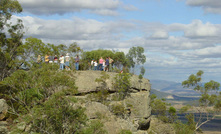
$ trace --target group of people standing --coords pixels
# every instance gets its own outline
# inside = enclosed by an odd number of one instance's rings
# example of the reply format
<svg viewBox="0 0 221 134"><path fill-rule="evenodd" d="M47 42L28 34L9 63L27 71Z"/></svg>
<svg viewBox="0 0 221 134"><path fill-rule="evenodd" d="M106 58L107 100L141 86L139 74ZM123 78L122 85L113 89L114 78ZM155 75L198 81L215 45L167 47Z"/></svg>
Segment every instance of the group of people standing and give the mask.
<svg viewBox="0 0 221 134"><path fill-rule="evenodd" d="M43 57L40 55L38 55L37 62L38 64L42 64L40 63L43 62L51 64L53 63L61 65L60 66L59 70L60 69L61 70L67 69L65 70L70 70L70 61L71 59L69 53L67 53L64 57L63 53L59 58L57 55L54 56L47 54ZM95 70L106 71L110 71L111 73L112 69L112 65L114 61L114 60L109 57L106 57L106 59L103 59L101 56L100 59L97 61L93 59L90 64L90 70ZM79 70L79 62L80 60L78 54L75 58L75 69L78 70Z"/></svg>
<svg viewBox="0 0 221 134"><path fill-rule="evenodd" d="M97 63L97 61L93 59L91 62L91 70L98 70L103 71L101 70L106 71L112 71L112 64L114 60L109 57L106 57L106 59L104 59L101 57Z"/></svg>
<svg viewBox="0 0 221 134"><path fill-rule="evenodd" d="M67 69L65 70L70 70L70 57L68 52L64 57L63 53L58 59L58 56L57 55L53 56L48 54L45 55L43 59L40 54L39 56L38 54L37 63L39 64L43 61L46 63L54 63L58 64L58 63L60 64L60 68L58 69L62 70ZM77 55L75 59L75 66L76 70L79 70L79 56Z"/></svg>

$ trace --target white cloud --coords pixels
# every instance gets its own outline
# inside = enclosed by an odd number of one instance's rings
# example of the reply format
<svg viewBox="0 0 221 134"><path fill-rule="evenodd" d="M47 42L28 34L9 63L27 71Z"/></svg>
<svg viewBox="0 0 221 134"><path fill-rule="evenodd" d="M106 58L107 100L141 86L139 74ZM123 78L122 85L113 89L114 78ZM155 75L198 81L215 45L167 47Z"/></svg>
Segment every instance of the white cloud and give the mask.
<svg viewBox="0 0 221 134"><path fill-rule="evenodd" d="M221 46L212 46L214 47L209 47L196 50L186 53L186 56L191 57L206 58L221 58L221 53L220 55L221 50Z"/></svg>
<svg viewBox="0 0 221 134"><path fill-rule="evenodd" d="M158 31L154 32L151 36L151 38L156 39L167 39L169 36L167 32L165 31Z"/></svg>
<svg viewBox="0 0 221 134"><path fill-rule="evenodd" d="M20 18L22 19L27 30L25 36L29 37L31 36L42 39L45 43L62 44L69 44L76 42L85 50L91 50L100 48L113 50L119 50L127 52L130 47L135 46L140 46L145 47L147 59L147 68L153 71L157 72L156 68L165 71L161 73L167 73L168 77L175 77L171 71L176 69L175 73L180 72L182 76L186 72L202 70L212 70L215 68L221 68L220 62L221 56L220 54L221 50L221 33L220 35L221 27L219 24L203 23L199 20L195 20L189 24L183 24L179 23L173 24L149 23L145 22L135 22L126 20L110 21L104 22L92 19L84 19L78 18L58 20L46 20L30 16L20 17L12 16L13 20ZM183 32L183 35L170 35L171 32Z"/></svg>
<svg viewBox="0 0 221 134"><path fill-rule="evenodd" d="M58 14L62 15L66 13L71 13L84 11L88 11L91 13L92 13L104 16L115 16L119 15L118 9L122 8L128 11L136 11L137 9L135 6L131 5L124 4L121 0L19 0L19 1L22 6L24 10L24 12L28 12L32 14L39 15L47 15Z"/></svg>
<svg viewBox="0 0 221 134"><path fill-rule="evenodd" d="M99 9L97 10L92 10L91 13L97 14L105 16L117 16L120 14L116 11L107 9Z"/></svg>
<svg viewBox="0 0 221 134"><path fill-rule="evenodd" d="M118 9L121 4L122 3L118 0L76 0L19 0L25 12L30 12L30 13L39 15L61 14L72 12L77 12L83 10L89 10L98 12L98 10L105 11L113 12L114 10ZM106 15L105 13L102 15Z"/></svg>
<svg viewBox="0 0 221 134"><path fill-rule="evenodd" d="M123 9L127 10L128 11L137 11L138 9L138 8L132 5L123 5Z"/></svg>
<svg viewBox="0 0 221 134"><path fill-rule="evenodd" d="M97 48L112 48L116 47L117 48L137 46L142 46L152 51L165 51L172 55L174 50L192 50L201 49L213 46L221 42L221 26L216 24L216 25L209 23L204 24L200 21L196 20L189 24L170 24L166 25L157 23L134 23L131 21L120 20L118 21L110 21L104 22L92 19L84 19L78 18L58 20L46 20L34 17L27 16L25 17L20 17L22 19L26 28L26 37L32 36L38 38L52 40L56 40L55 43L59 40L65 41L63 44L70 41L83 42L86 49L86 43L91 44ZM185 35L174 36L176 35L169 35L169 33L174 31L183 32ZM143 32L140 31L140 27L143 27ZM12 18L20 18L15 16ZM131 34L130 36L127 34Z"/></svg>
<svg viewBox="0 0 221 134"><path fill-rule="evenodd" d="M221 4L220 0L187 0L186 3L187 5L194 6L202 7L205 12L208 13L214 13L221 14Z"/></svg>
<svg viewBox="0 0 221 134"><path fill-rule="evenodd" d="M128 47L128 43L121 42L121 39L125 37L124 32L128 32L133 31L136 27L133 23L125 21L113 22L111 21L107 22L103 22L92 19L84 19L78 18L58 20L46 20L34 17L28 16L22 17L12 16L13 20L15 20L18 18L22 19L26 29L25 30L25 36L28 37L33 36L31 37L39 38L46 41L50 41L49 43L57 44L60 43L65 44L69 44L74 42L78 42L78 43L83 46L80 46L87 49L89 48L93 49L98 48L117 48Z"/></svg>
<svg viewBox="0 0 221 134"><path fill-rule="evenodd" d="M218 35L218 31L216 26L215 25L208 22L205 24L201 23L203 22L199 20L194 20L191 24L187 25L185 31L184 29L185 36L190 37L207 37L216 36Z"/></svg>

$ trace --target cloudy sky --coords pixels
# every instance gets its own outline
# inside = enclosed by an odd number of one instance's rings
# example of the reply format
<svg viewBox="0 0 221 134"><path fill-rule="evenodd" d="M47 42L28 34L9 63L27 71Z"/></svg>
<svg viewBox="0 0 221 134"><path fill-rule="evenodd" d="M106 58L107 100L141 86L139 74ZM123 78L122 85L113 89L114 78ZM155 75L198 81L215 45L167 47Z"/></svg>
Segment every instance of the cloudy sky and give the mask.
<svg viewBox="0 0 221 134"><path fill-rule="evenodd" d="M145 77L151 80L156 79L166 80L180 82L184 81L189 75L195 73L199 70L204 70L204 81L208 81L212 79L221 83L221 4L220 0L18 0L23 8L23 13L12 16L14 19L19 18L23 20L25 27L25 37L34 37L42 39L45 43L62 44L69 44L76 42L86 51L100 48L126 52L133 46L140 46L144 47L147 60L145 64L146 72Z"/></svg>

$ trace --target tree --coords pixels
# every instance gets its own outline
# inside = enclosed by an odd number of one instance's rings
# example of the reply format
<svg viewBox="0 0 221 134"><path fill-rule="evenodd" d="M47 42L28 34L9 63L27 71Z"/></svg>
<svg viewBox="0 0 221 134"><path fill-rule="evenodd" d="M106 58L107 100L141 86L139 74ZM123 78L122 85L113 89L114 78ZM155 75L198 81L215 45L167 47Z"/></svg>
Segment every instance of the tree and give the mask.
<svg viewBox="0 0 221 134"><path fill-rule="evenodd" d="M77 53L79 55L80 52L83 52L83 50L78 46L76 42L73 43L69 45L71 46L69 46L67 51L70 53Z"/></svg>
<svg viewBox="0 0 221 134"><path fill-rule="evenodd" d="M18 1L16 0L1 0L0 3L0 47L1 45L0 52L0 57L1 61L0 66L0 80L2 80L6 77L10 75L16 68L17 64L16 65L16 60L18 60L18 47L22 45L23 29L23 25L21 20L19 19L18 19L16 24L9 23L9 21L7 21L11 19L12 14L22 12L22 8ZM7 38L6 35L9 35Z"/></svg>
<svg viewBox="0 0 221 134"><path fill-rule="evenodd" d="M137 65L141 64L144 64L146 61L146 56L142 53L144 53L144 48L139 46L138 47L134 47L130 48L130 49L126 56L130 67L133 68L134 68L137 63Z"/></svg>
<svg viewBox="0 0 221 134"><path fill-rule="evenodd" d="M130 81L131 75L128 73L121 73L117 74L114 78L114 82L113 85L114 89L118 90L117 91L118 99L121 100L122 100L129 95L129 90L131 85Z"/></svg>
<svg viewBox="0 0 221 134"><path fill-rule="evenodd" d="M177 118L176 111L177 110L173 107L170 107L168 111L169 113L169 122L173 123Z"/></svg>
<svg viewBox="0 0 221 134"><path fill-rule="evenodd" d="M26 114L20 117L19 116L19 120L23 121L24 129L19 128L19 126L17 126L12 129L12 133L41 133L45 134L50 133L57 134L78 133L80 133L81 129L83 129L84 125L86 125L87 117L84 112L86 110L80 106L74 106L78 99L74 98L66 97L65 96L64 92L60 91L52 95L47 101L40 104L41 105L36 105L30 110L29 114Z"/></svg>
<svg viewBox="0 0 221 134"><path fill-rule="evenodd" d="M140 76L139 74L140 83L141 81L142 83L141 78L142 80L145 73L145 68L143 66L139 69L141 69L140 72Z"/></svg>
<svg viewBox="0 0 221 134"><path fill-rule="evenodd" d="M69 94L73 94L77 92L77 88L75 85L75 79L71 76L69 72L63 71L65 72L57 72L57 68L52 68L53 65L49 64L45 65L44 63L41 68L39 68L34 66L29 70L31 71L18 70L11 74L11 76L4 79L1 83L3 85L7 86L7 92L3 94L8 98L8 100L10 108L11 113L17 115L23 114L29 111L33 107L37 104L49 97L57 91L58 91L62 89L65 93Z"/></svg>
<svg viewBox="0 0 221 134"><path fill-rule="evenodd" d="M123 67L129 66L128 65L128 64L126 60L126 56L125 56L124 52L115 52L114 55L113 60L114 58L114 62L117 68L120 69Z"/></svg>
<svg viewBox="0 0 221 134"><path fill-rule="evenodd" d="M145 68L143 66L139 69L141 69L140 72L140 73L143 77L145 73Z"/></svg>
<svg viewBox="0 0 221 134"><path fill-rule="evenodd" d="M26 38L25 43L23 45L19 46L19 53L21 57L23 62L28 61L36 61L37 56L40 55L42 56L46 54L47 52L48 54L49 49L41 40L36 38L30 37L28 38Z"/></svg>
<svg viewBox="0 0 221 134"><path fill-rule="evenodd" d="M93 58L95 61L99 61L100 57L103 57L104 60L106 57L109 57L113 59L115 67L116 67L120 70L125 67L128 66L128 61L127 63L126 57L124 53L125 52L117 52L109 50L105 50L99 49L97 50L95 50L83 52L82 56L82 60L88 64L88 62L90 62Z"/></svg>
<svg viewBox="0 0 221 134"><path fill-rule="evenodd" d="M166 116L166 103L160 99L154 99L154 101L153 99L151 103L152 113L157 115L158 117L162 116Z"/></svg>
<svg viewBox="0 0 221 134"><path fill-rule="evenodd" d="M198 112L199 116L197 119L196 116L193 115L194 118L196 122L194 128L195 132L197 130L204 124L215 118L216 114L221 111L221 100L220 102L221 93L217 94L218 91L221 84L212 80L204 84L202 83L202 79L203 71L199 70L196 75L192 74L188 77L188 79L182 82L183 87L191 87L196 91L200 93L199 104L199 109L197 106L196 108ZM215 90L215 94L214 92Z"/></svg>

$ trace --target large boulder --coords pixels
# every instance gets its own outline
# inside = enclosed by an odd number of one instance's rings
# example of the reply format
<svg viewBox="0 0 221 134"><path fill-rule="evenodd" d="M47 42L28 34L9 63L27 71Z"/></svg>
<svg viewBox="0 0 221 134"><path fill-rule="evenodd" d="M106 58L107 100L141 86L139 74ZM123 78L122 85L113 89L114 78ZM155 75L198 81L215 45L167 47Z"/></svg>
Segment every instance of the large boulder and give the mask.
<svg viewBox="0 0 221 134"><path fill-rule="evenodd" d="M4 119L5 119L8 109L8 106L5 100L4 99L0 99L0 121Z"/></svg>
<svg viewBox="0 0 221 134"><path fill-rule="evenodd" d="M96 78L100 78L101 76L102 71L92 71L88 70L90 71L77 71L79 72L75 73L76 81L75 80L77 88L78 86L78 91L81 93L92 92L97 90L100 85L99 83L95 82ZM150 91L150 85L149 80L144 78L141 80L139 79L137 75L133 75L130 80L131 84L131 89L138 90L143 90ZM112 91L116 91L113 87L114 78L118 73L109 72L105 72L111 77L105 81L107 85L106 85L109 90Z"/></svg>
<svg viewBox="0 0 221 134"><path fill-rule="evenodd" d="M120 118L119 118L112 113L110 112L109 107L101 103L97 102L89 102L84 106L86 107L86 111L85 112L87 116L90 120L96 119L100 119L103 123L104 124L104 128L108 133L109 134L114 134L118 133L122 130L124 129L134 131L138 130L137 129L134 124L130 121Z"/></svg>
<svg viewBox="0 0 221 134"><path fill-rule="evenodd" d="M117 91L113 87L114 78L118 73L106 72L110 77L110 78L106 80L106 87L109 91L109 95L106 102L96 102L97 100L89 95L92 95L101 88L99 88L100 84L95 82L96 78L100 78L102 74L101 75L101 71L79 71L75 74L76 78L76 85L78 88L79 93L76 97L83 100L84 104L83 103L80 105L86 108L86 114L90 120L97 119L103 120L104 127L108 132L110 134L114 134L118 133L122 130L129 130L134 133L140 134L146 133L150 126L151 107L150 106L150 85L149 80L145 79L140 80L137 75L133 75L130 80L131 86L129 90L129 95L125 99L118 101L111 98L115 95Z"/></svg>

